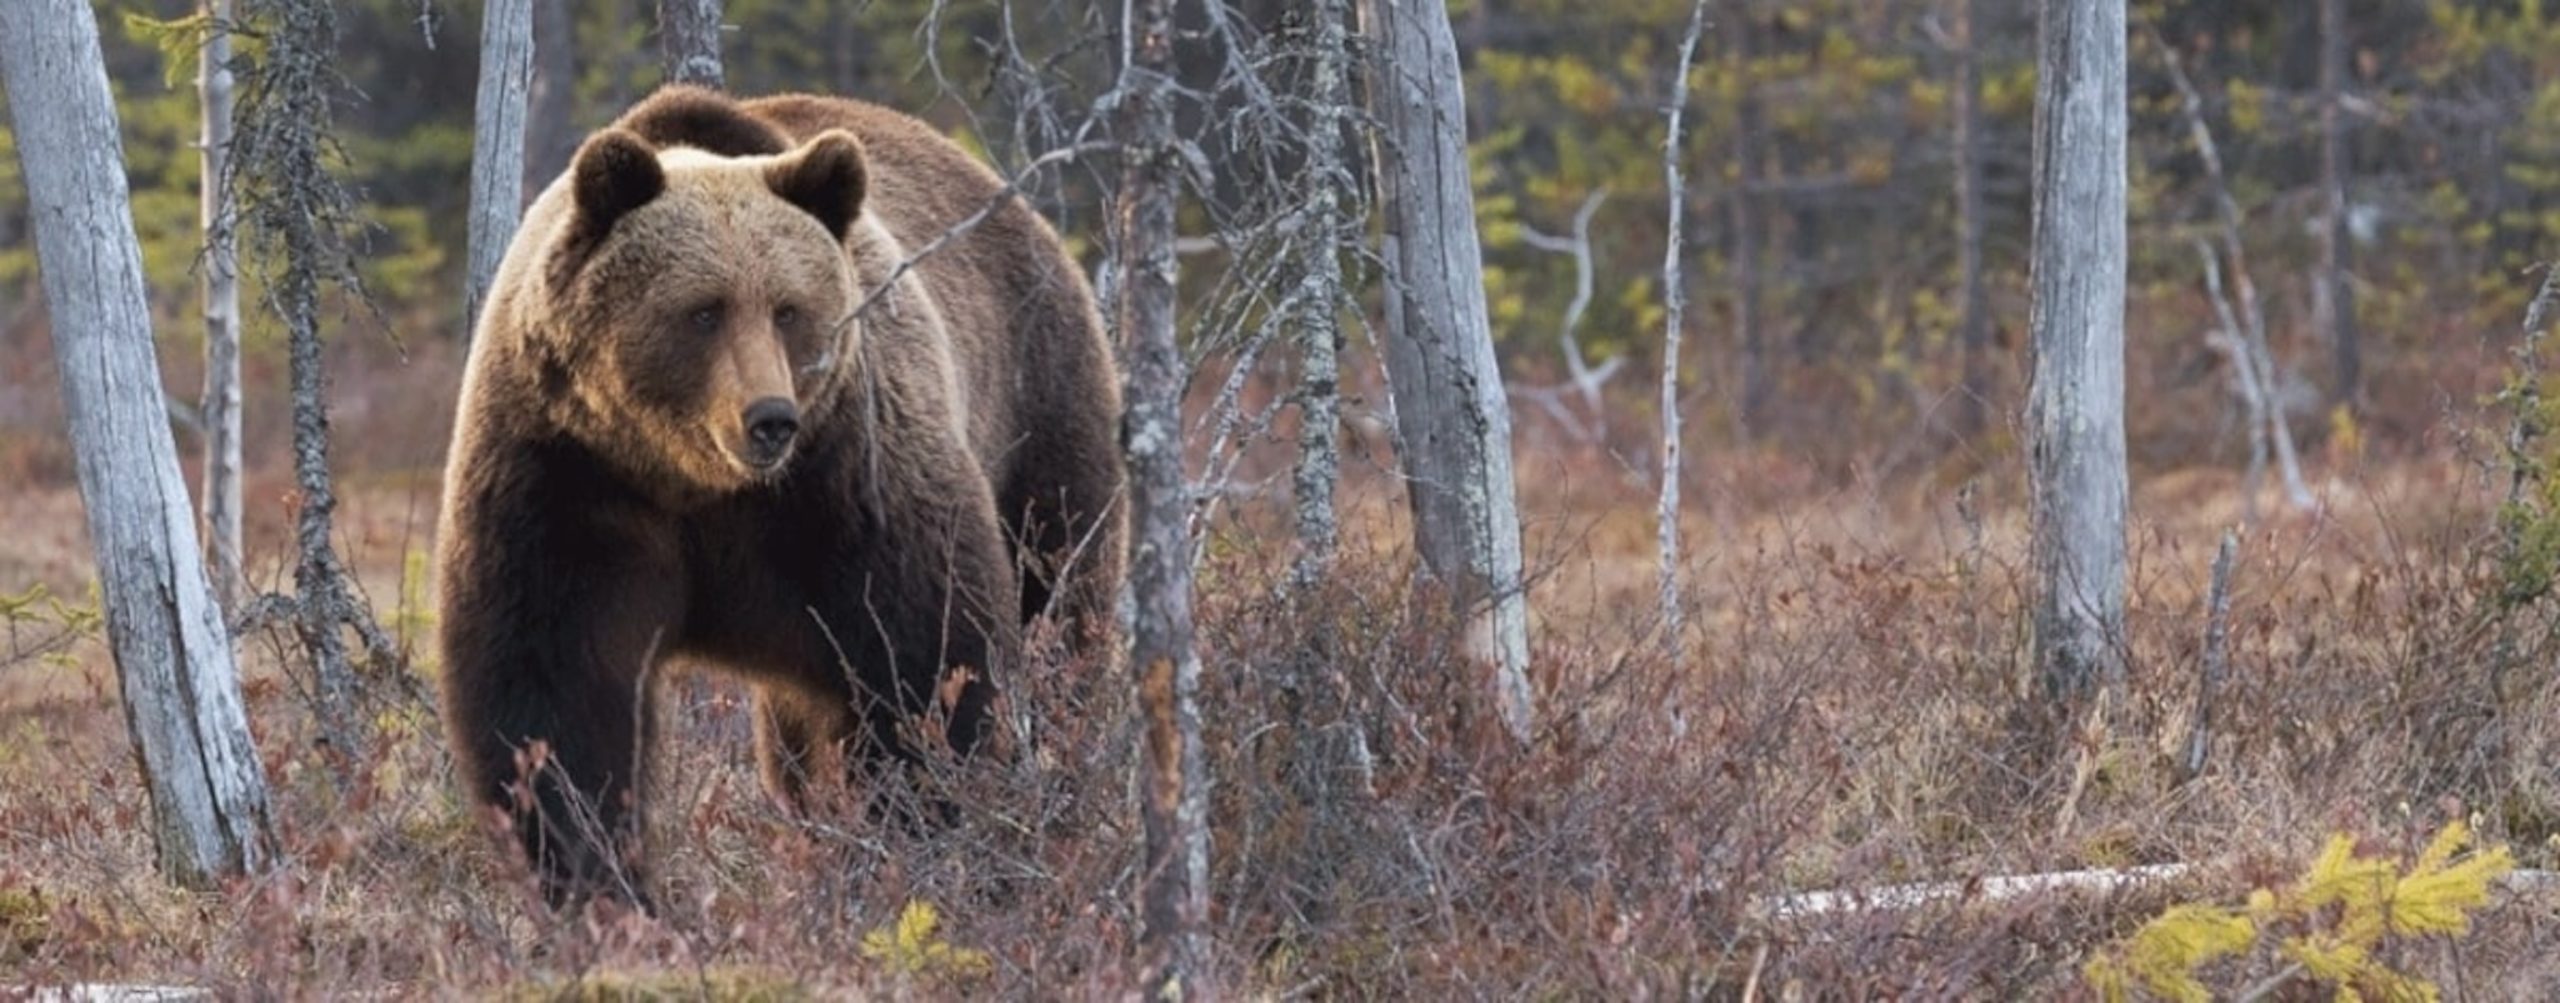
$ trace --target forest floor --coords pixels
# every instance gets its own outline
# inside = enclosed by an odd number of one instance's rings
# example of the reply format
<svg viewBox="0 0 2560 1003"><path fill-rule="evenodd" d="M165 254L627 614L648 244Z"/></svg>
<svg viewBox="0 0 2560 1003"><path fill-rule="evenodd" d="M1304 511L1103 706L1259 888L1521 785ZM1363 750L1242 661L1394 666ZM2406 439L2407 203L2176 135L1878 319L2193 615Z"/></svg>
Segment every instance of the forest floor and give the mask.
<svg viewBox="0 0 2560 1003"><path fill-rule="evenodd" d="M1626 465L1586 450L1525 452L1519 470L1531 565L1541 729L1521 748L1475 724L1447 616L1413 580L1400 503L1374 455L1351 463L1345 558L1321 596L1281 599L1289 555L1281 505L1248 497L1220 516L1205 553L1198 604L1214 797L1213 927L1219 970L1235 991L1278 998L2046 998L2084 995L2083 966L2171 903L2242 904L2253 890L2293 888L2331 837L2403 861L2457 819L2528 868L2560 864L2560 683L2550 612L2514 597L2494 518L2503 484L2449 433L2388 460L2315 466L2317 511L2289 511L2271 488L2240 542L2230 604L2229 679L2214 696L2210 760L2183 782L2173 757L2196 711L2208 570L2221 532L2243 521L2236 473L2192 468L2137 476L2124 695L2105 734L2054 738L2026 669L2024 522L2015 474L1821 488L1783 457L1741 449L1693 456L1679 658L1659 645L1652 487ZM0 983L177 982L238 996L830 998L849 993L1081 998L1121 986L1136 929L1126 699L1104 667L1044 658L1013 684L1013 722L1032 753L1009 766L929 771L967 806L957 827L922 833L867 823L862 791L806 820L772 809L754 779L741 693L722 684L680 683L650 818L660 916L545 914L516 862L457 800L426 688L376 680L371 746L345 758L318 744L287 635L262 631L243 643L251 711L276 796L285 864L218 893L173 892L153 875L143 802L102 642L49 643L59 612L39 601L16 613L0 665ZM433 463L368 459L347 476L338 537L379 617L408 645L413 680L431 680ZM2560 906L2550 894L2497 892L2463 935L2392 937L2374 957L2461 1000L2560 996ZM0 490L0 595L41 587L77 608L92 586L81 508L67 475L37 473ZM2050 894L1787 917L1766 906L1789 892L2170 862L2201 865L2182 880L2103 894ZM261 585L288 585L289 483L264 472L252 482L252 549ZM2224 994L2283 975L2299 958L2267 945L2198 968ZM356 410L341 439L441 436L439 424ZM434 441L381 452L433 457Z"/></svg>

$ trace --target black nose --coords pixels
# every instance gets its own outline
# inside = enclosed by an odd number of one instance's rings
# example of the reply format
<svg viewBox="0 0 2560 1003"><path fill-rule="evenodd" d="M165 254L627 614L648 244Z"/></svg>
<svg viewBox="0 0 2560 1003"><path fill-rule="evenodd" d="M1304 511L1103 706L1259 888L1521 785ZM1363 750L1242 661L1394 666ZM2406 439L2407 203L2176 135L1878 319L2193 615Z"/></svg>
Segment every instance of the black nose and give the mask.
<svg viewBox="0 0 2560 1003"><path fill-rule="evenodd" d="M791 401L781 398L765 398L749 406L743 415L749 444L757 459L769 462L778 458L791 443L799 430L796 407Z"/></svg>

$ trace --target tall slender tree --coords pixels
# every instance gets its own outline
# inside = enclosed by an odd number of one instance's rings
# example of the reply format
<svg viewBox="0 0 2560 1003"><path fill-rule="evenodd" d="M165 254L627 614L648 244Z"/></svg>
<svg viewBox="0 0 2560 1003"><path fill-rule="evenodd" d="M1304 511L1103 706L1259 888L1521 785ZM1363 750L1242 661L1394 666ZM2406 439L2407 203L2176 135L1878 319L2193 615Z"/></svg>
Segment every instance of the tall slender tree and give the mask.
<svg viewBox="0 0 2560 1003"><path fill-rule="evenodd" d="M1176 339L1177 305L1176 206L1181 166L1173 114L1174 30L1173 0L1135 0L1124 8L1123 51L1114 127L1123 146L1124 168L1114 214L1117 282L1112 286L1116 327L1124 348L1127 384L1123 433L1133 518L1128 580L1135 610L1131 651L1143 738L1140 789L1145 844L1142 877L1141 990L1150 999L1204 994L1207 984L1207 807L1197 699L1200 667L1193 642L1191 547L1186 533L1192 493L1183 466L1181 405L1189 369Z"/></svg>
<svg viewBox="0 0 2560 1003"><path fill-rule="evenodd" d="M2118 683L2125 589L2127 478L2123 414L2126 269L2126 24L2124 0L2041 0L2033 153L2032 310L2033 381L2028 404L2033 564L2038 580L2034 620L2034 656L2049 696L2071 707Z"/></svg>
<svg viewBox="0 0 2560 1003"><path fill-rule="evenodd" d="M578 66L575 12L569 0L534 0L532 29L534 66L526 111L523 194L520 204L527 204L568 166L580 137L574 123Z"/></svg>
<svg viewBox="0 0 2560 1003"><path fill-rule="evenodd" d="M658 15L664 80L668 83L693 84L717 89L725 87L725 72L719 36L723 15L723 0L658 0Z"/></svg>
<svg viewBox="0 0 2560 1003"><path fill-rule="evenodd" d="M1308 101L1310 108L1303 176L1311 190L1310 229L1304 247L1300 372L1297 391L1299 412L1298 451L1293 476L1298 554L1293 569L1294 586L1303 592L1317 585L1330 569L1339 540L1334 498L1339 476L1339 353L1344 338L1339 319L1346 294L1340 256L1348 225L1343 195L1349 173L1342 143L1348 102L1349 0L1315 0L1310 7L1314 25Z"/></svg>
<svg viewBox="0 0 2560 1003"><path fill-rule="evenodd" d="M470 189L464 324L466 332L477 320L486 291L519 223L522 208L528 93L534 66L533 10L536 0L487 0L483 13Z"/></svg>
<svg viewBox="0 0 2560 1003"><path fill-rule="evenodd" d="M1663 269L1665 308L1664 345L1660 386L1662 415L1661 480L1657 511L1659 573L1658 594L1665 652L1677 663L1682 620L1679 578L1680 542L1678 522L1682 468L1681 433L1678 386L1686 295L1681 257L1683 227L1685 222L1686 185L1679 167L1683 116L1689 93L1689 73L1706 17L1706 0L1694 0L1675 68L1673 98L1668 111L1663 157L1667 201L1666 245Z"/></svg>
<svg viewBox="0 0 2560 1003"><path fill-rule="evenodd" d="M1466 616L1469 659L1488 673L1492 708L1503 726L1519 741L1529 738L1534 701L1527 675L1528 643L1520 530L1513 482L1509 407L1493 349L1464 129L1466 96L1447 7L1436 0L1362 0L1361 12L1372 60L1367 91L1382 132L1376 157L1385 210L1385 354L1394 407L1397 442L1422 558Z"/></svg>
<svg viewBox="0 0 2560 1003"><path fill-rule="evenodd" d="M236 239L227 199L234 99L230 30L234 12L231 0L206 0L201 9L207 24L198 70L202 124L200 190L200 219L205 242L201 271L206 360L204 395L200 405L204 428L203 499L215 596L226 611L238 612L244 597L243 486L241 355Z"/></svg>
<svg viewBox="0 0 2560 1003"><path fill-rule="evenodd" d="M210 591L161 390L138 242L121 154L118 124L91 4L76 0L24 0L0 5L0 68L28 195L80 487L98 563L107 631L136 755L148 786L159 866L173 880L196 888L264 867L272 857L267 785L249 733L228 633Z"/></svg>

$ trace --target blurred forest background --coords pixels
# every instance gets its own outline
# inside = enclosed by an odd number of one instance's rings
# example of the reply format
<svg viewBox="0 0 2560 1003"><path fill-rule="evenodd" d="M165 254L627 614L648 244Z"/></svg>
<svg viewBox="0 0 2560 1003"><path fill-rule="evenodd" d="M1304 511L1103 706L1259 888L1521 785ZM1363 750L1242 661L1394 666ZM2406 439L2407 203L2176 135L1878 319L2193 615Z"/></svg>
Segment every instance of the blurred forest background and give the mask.
<svg viewBox="0 0 2560 1003"><path fill-rule="evenodd" d="M1341 560L1309 587L1287 568L1293 332L1277 333L1297 150L1243 106L1257 88L1292 94L1310 3L1180 4L1181 284L1195 523L1216 972L1230 984L1282 998L2085 998L2110 958L2142 961L2141 915L2222 921L2181 904L2245 901L2265 940L2173 959L2218 987L2333 985L2391 998L2400 969L2477 998L2551 998L2560 982L2560 918L2548 901L2442 878L2462 837L2548 881L2560 841L2560 499L2541 362L2518 328L2560 240L2560 12L2537 0L2198 0L2130 3L2129 580L2112 729L2048 745L2030 649L2025 458L2037 4L1955 0L1708 0L1678 153L1686 204L1668 214L1661 145L1690 4L1671 0L1453 1L1493 335L1510 392L1539 724L1516 748L1481 741L1457 625L1417 581L1372 326L1384 312L1376 230L1348 243ZM718 997L703 962L764 970L807 992L1103 993L1134 940L1132 826L1113 778L1130 775L1129 693L1083 684L1099 667L1035 665L1010 692L1038 714L1047 751L959 798L1004 820L953 838L778 817L744 764L745 704L717 688L686 706L661 927L542 921L456 799L426 702L391 703L351 785L324 766L281 628L241 636L246 694L285 819L280 869L211 899L156 882L89 589L94 579L11 136L0 130L0 782L0 963L67 980L159 972L253 995L277 985L498 988L616 967L682 973L676 995ZM356 250L369 303L331 290L328 372L348 569L406 655L433 620L427 540L467 336L463 284L481 5L467 0L343 0L335 151L368 223ZM1067 0L728 0L720 49L731 91L834 90L915 112L1016 175L1084 263L1099 268L1115 158L1057 157L1108 116L1122 5ZM99 3L167 391L191 485L198 460L198 100L185 1ZM550 182L580 140L660 82L656 2L536 2L525 195ZM292 573L285 337L261 300L269 250L244 247L250 577L263 587ZM1985 875L2162 865L2185 882L2085 898L1982 895ZM1663 366L1679 371L1686 551L1656 564ZM2298 505L2252 481L2252 396L2270 403L2302 456ZM1686 348L1663 359L1665 218L1685 219ZM2429 927L2371 918L2397 855L2435 896ZM1946 879L1941 899L1878 905L1799 892ZM2316 970L2304 948L2371 953L2367 966ZM2243 356L2262 315L2266 364ZM2171 924L2156 949L2203 943Z"/></svg>
<svg viewBox="0 0 2560 1003"><path fill-rule="evenodd" d="M2324 222L2316 3L2140 3L2134 10L2129 435L2136 472L2243 462L2247 438L2193 243L2215 226L2211 191L2160 48L2177 48L2220 150L2266 314L2278 400L2318 474L2371 452L2407 452L2447 405L2468 405L2534 285L2528 271L2560 238L2560 17L2537 2L2346 1L2343 159L2354 372L2314 308ZM1721 0L1697 67L1684 162L1690 183L1692 447L1748 447L1791 484L1923 471L1970 473L2015 447L2001 420L2022 400L2034 27L2030 8L1984 3L1967 27L1957 0ZM1496 337L1516 394L1522 447L1609 448L1641 467L1654 419L1647 375L1660 364L1661 119L1684 3L1476 0L1456 8ZM404 377L340 361L344 421L389 408L397 418L340 446L350 469L434 464L460 312L478 5L355 0L341 6L342 152L371 222L365 274L388 328L350 310L335 332L341 354L386 361L395 342L427 371ZM723 43L733 91L834 90L908 109L1014 163L1047 149L1021 120L1022 66L1102 65L1104 32L1079 5L954 6L931 33L924 0L848 4L744 0L728 5ZM184 18L186 3L102 3L135 201L172 389L195 386L200 325L187 322L198 245L193 58L136 19ZM539 4L527 188L546 183L586 131L608 120L659 79L650 3ZM0 157L0 478L68 479L14 157ZM1978 78L1980 311L1967 330L1959 120L1968 64ZM1553 249L1594 196L1587 232L1593 287L1575 333L1586 366L1614 368L1595 402L1575 394L1561 332L1576 297L1577 259ZM251 309L250 467L272 467L285 448L271 394L281 358ZM1068 180L1038 194L1093 261L1092 187ZM1235 8L1256 31L1290 32L1289 5L1263 0ZM1189 67L1204 91L1217 66Z"/></svg>

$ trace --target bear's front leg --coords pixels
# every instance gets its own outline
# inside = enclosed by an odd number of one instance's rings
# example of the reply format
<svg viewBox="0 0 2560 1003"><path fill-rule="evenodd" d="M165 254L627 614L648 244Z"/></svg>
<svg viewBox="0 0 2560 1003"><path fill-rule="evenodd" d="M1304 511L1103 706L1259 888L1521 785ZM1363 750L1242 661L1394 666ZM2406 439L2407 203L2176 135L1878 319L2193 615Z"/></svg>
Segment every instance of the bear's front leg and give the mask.
<svg viewBox="0 0 2560 1003"><path fill-rule="evenodd" d="M826 630L832 671L851 673L857 716L845 738L857 754L857 765L875 770L889 761L915 762L919 755L901 731L927 716L940 719L944 741L959 755L970 755L991 732L996 677L1013 669L1020 656L1019 585L988 486L964 473L975 467L963 458L928 468L931 474L903 482L872 532L852 541L814 610Z"/></svg>
<svg viewBox="0 0 2560 1003"><path fill-rule="evenodd" d="M555 503L498 511L505 498L464 499L466 517L449 521L444 549L440 630L444 715L458 769L474 801L498 810L511 824L555 908L600 895L647 904L637 869L645 769L653 724L652 671L677 639L665 635L681 621L684 587L669 545L644 532L616 528L608 510Z"/></svg>

